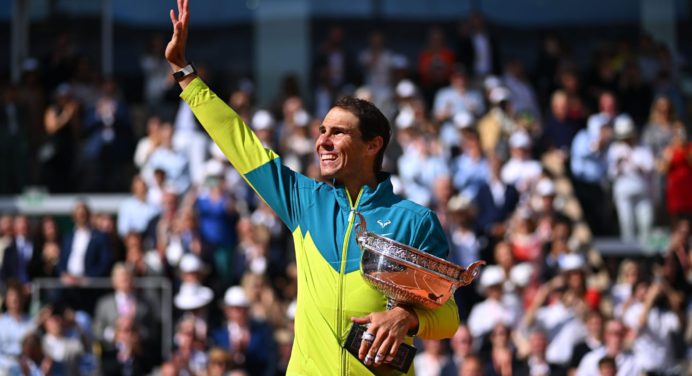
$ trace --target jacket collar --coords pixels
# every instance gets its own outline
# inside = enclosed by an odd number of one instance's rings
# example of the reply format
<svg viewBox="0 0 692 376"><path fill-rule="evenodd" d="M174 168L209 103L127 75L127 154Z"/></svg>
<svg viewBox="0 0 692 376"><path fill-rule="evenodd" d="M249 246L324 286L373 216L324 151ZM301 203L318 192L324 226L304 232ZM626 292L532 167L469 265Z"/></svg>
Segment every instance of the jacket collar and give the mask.
<svg viewBox="0 0 692 376"><path fill-rule="evenodd" d="M361 187L360 200L356 203L357 197L351 197L353 205L358 205L354 209L361 211L366 211L389 202L394 195L392 182L389 173L381 172L378 175L378 184L374 189L367 185ZM341 209L345 211L351 211L351 203L344 185L333 182L336 199Z"/></svg>

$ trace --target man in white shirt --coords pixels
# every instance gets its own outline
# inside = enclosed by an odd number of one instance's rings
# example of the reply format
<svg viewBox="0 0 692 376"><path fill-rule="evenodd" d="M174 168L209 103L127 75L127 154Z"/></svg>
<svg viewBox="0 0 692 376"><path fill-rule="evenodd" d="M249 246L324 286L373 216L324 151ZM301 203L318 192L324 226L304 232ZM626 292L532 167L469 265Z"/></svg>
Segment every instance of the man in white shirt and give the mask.
<svg viewBox="0 0 692 376"><path fill-rule="evenodd" d="M590 376L599 374L599 361L606 356L614 357L616 363L618 376L626 376L639 375L640 369L637 364L635 357L632 353L624 349L625 326L619 320L611 320L606 323L604 334L604 346L598 348L586 354L580 363L575 376Z"/></svg>
<svg viewBox="0 0 692 376"><path fill-rule="evenodd" d="M144 181L139 175L135 175L132 179L131 188L132 195L123 201L120 206L118 212L117 226L119 237L125 237L129 232L144 233L151 219L156 216L159 212L157 208L147 201L147 187Z"/></svg>

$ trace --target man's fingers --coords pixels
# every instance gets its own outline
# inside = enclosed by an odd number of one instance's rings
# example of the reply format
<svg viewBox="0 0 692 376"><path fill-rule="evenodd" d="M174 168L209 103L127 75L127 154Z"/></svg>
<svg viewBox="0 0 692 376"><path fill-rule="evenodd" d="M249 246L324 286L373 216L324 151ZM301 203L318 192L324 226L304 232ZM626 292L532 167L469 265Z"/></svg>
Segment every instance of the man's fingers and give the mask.
<svg viewBox="0 0 692 376"><path fill-rule="evenodd" d="M379 331L377 334L375 339L370 347L368 352L364 360L365 365L369 366L374 364L377 357L379 353L381 353L380 349L384 341L388 339L387 331ZM383 357L386 353L382 353Z"/></svg>
<svg viewBox="0 0 692 376"><path fill-rule="evenodd" d="M369 349L371 348L376 336L374 333L367 331L363 334L359 350L358 356L360 359L364 359Z"/></svg>
<svg viewBox="0 0 692 376"><path fill-rule="evenodd" d="M382 343L377 350L376 355L375 353L374 360L375 366L379 366L389 358L389 350L392 346L395 340L392 336L388 336Z"/></svg>
<svg viewBox="0 0 692 376"><path fill-rule="evenodd" d="M172 9L170 9L169 13L171 21L175 28L175 24L177 23L177 18L174 10Z"/></svg>

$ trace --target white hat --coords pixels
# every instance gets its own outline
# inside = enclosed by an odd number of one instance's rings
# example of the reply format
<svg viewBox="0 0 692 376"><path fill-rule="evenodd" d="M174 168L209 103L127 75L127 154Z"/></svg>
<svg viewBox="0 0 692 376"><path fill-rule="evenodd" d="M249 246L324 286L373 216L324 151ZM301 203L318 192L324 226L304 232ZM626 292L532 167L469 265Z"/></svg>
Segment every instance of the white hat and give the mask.
<svg viewBox="0 0 692 376"><path fill-rule="evenodd" d="M461 129L465 129L469 128L473 126L474 119L473 115L466 111L460 111L453 116L453 122L456 128Z"/></svg>
<svg viewBox="0 0 692 376"><path fill-rule="evenodd" d="M536 186L536 193L541 196L551 196L555 195L556 191L555 189L555 185L552 180L545 178L539 181Z"/></svg>
<svg viewBox="0 0 692 376"><path fill-rule="evenodd" d="M310 115L304 109L300 109L293 114L293 120L294 124L298 127L303 127L308 125L310 121Z"/></svg>
<svg viewBox="0 0 692 376"><path fill-rule="evenodd" d="M215 176L219 176L223 175L223 173L224 167L222 162L216 159L211 159L207 161L206 161L204 165L204 168L205 176L210 177Z"/></svg>
<svg viewBox="0 0 692 376"><path fill-rule="evenodd" d="M400 97L410 97L414 95L416 91L416 88L413 82L407 79L405 79L400 81L397 85L395 90L397 95Z"/></svg>
<svg viewBox="0 0 692 376"><path fill-rule="evenodd" d="M235 307L249 307L249 302L245 293L242 287L238 286L232 286L227 289L224 296L224 302L226 306Z"/></svg>
<svg viewBox="0 0 692 376"><path fill-rule="evenodd" d="M274 120L272 115L268 111L264 110L259 110L255 112L252 118L252 128L256 131L263 130L272 129L274 125Z"/></svg>
<svg viewBox="0 0 692 376"><path fill-rule="evenodd" d="M561 271L566 271L583 269L585 265L584 259L581 255L572 253L568 253L560 256L558 260L558 264Z"/></svg>
<svg viewBox="0 0 692 376"><path fill-rule="evenodd" d="M413 110L408 107L404 107L397 116L395 120L395 124L398 129L407 129L415 125L415 114Z"/></svg>
<svg viewBox="0 0 692 376"><path fill-rule="evenodd" d="M617 139L623 139L628 138L634 135L635 131L635 126L633 121L629 115L625 114L621 114L615 118L614 123L613 129L614 135Z"/></svg>
<svg viewBox="0 0 692 376"><path fill-rule="evenodd" d="M533 272L533 267L529 262L524 262L516 265L511 269L510 274L510 279L513 284L520 287L525 287L529 283L531 276Z"/></svg>
<svg viewBox="0 0 692 376"><path fill-rule="evenodd" d="M510 97L510 92L508 89L501 86L499 86L491 89L489 95L489 99L491 103L496 104L500 103L500 102L508 100Z"/></svg>
<svg viewBox="0 0 692 376"><path fill-rule="evenodd" d="M502 284L505 280L505 274L503 270L500 266L495 265L487 266L483 269L479 283L482 291L491 286Z"/></svg>
<svg viewBox="0 0 692 376"><path fill-rule="evenodd" d="M490 75L485 78L483 83L485 90L489 91L497 87L500 87L502 84L501 80L496 76Z"/></svg>
<svg viewBox="0 0 692 376"><path fill-rule="evenodd" d="M510 147L515 148L531 148L531 140L528 134L522 131L520 131L512 134L509 139L509 143Z"/></svg>
<svg viewBox="0 0 692 376"><path fill-rule="evenodd" d="M183 255L178 265L181 272L186 273L197 272L201 272L203 268L203 263L198 257L190 253L186 253L188 254Z"/></svg>
<svg viewBox="0 0 692 376"><path fill-rule="evenodd" d="M457 212L457 211L469 209L473 207L473 203L471 199L467 194L459 193L450 198L447 205L447 210L451 212Z"/></svg>
<svg viewBox="0 0 692 376"><path fill-rule="evenodd" d="M213 300L213 293L211 289L205 286L195 283L183 283L174 299L174 303L177 308L183 310L191 310L203 307Z"/></svg>

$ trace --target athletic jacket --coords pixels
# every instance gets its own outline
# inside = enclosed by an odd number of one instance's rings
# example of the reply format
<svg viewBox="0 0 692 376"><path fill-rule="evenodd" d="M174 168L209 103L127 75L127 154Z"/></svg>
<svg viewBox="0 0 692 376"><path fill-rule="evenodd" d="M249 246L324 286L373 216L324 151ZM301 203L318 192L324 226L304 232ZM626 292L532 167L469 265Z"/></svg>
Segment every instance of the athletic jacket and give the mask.
<svg viewBox="0 0 692 376"><path fill-rule="evenodd" d="M263 200L273 209L292 232L294 240L298 274L297 310L295 320L295 338L288 370L288 375L345 375L394 374L391 368L383 367L368 369L355 357L341 347L348 333L352 317L364 316L372 312L385 310L386 298L365 282L359 271L361 252L356 242L354 227L358 217L355 212L363 214L368 224L368 230L441 257L447 257L448 244L441 226L435 215L428 209L394 195L390 179L384 178L374 190L365 185L357 197L350 197L344 186L334 186L313 180L282 165L278 155L264 147L255 135L236 113L213 93L200 79L196 77L181 94L205 129L238 171ZM438 310L415 309L419 320L418 336L430 339L450 338L459 324L456 303L451 299ZM413 365L408 374L413 375Z"/></svg>

